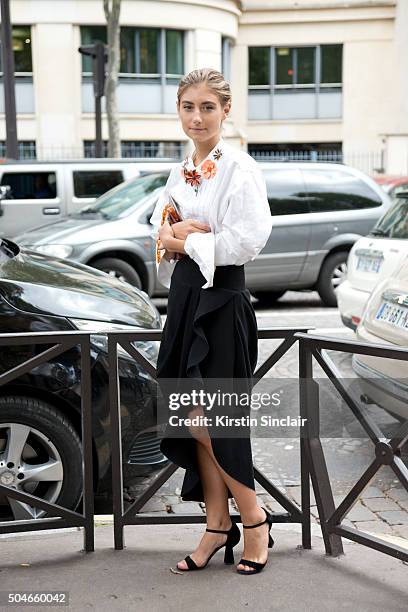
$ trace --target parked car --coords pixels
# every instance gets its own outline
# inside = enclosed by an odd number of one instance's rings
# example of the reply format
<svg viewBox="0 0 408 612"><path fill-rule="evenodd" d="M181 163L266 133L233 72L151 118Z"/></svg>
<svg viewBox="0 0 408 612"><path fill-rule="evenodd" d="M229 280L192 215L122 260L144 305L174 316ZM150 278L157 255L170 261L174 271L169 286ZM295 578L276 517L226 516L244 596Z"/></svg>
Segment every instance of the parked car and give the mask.
<svg viewBox="0 0 408 612"><path fill-rule="evenodd" d="M396 199L401 192L408 191L408 176L381 175L373 177L376 182L381 186L392 199Z"/></svg>
<svg viewBox="0 0 408 612"><path fill-rule="evenodd" d="M375 288L368 301L361 321L356 330L357 339L363 342L381 344L392 347L407 347L408 337L408 256L406 255L400 264L389 277L384 280ZM375 403L402 421L408 420L408 362L394 359L361 355L354 355L352 362L353 370L359 375L363 398L368 403Z"/></svg>
<svg viewBox="0 0 408 612"><path fill-rule="evenodd" d="M351 249L348 259L347 272L347 277L338 290L338 304L341 317L344 324L354 330L360 322L365 305L371 293L382 280L389 277L402 260L408 253L408 192L401 192L393 205L380 219L368 235L358 240Z"/></svg>
<svg viewBox="0 0 408 612"><path fill-rule="evenodd" d="M4 239L0 241L0 333L18 333L75 330L91 331L92 407L95 506L97 511L111 511L111 466L107 347L107 330L161 329L160 314L146 295L134 288L91 268L20 248L15 242ZM81 423L81 364L79 347L75 346L0 387L0 482L74 510L80 502L82 487ZM143 483L169 462L159 449L162 426L157 423L157 384L124 350L119 348L119 377L121 396L124 485L143 487ZM49 347L40 345L2 346L0 353L0 375ZM44 512L0 494L0 520L44 517ZM157 342L133 342L153 363L157 357Z"/></svg>
<svg viewBox="0 0 408 612"><path fill-rule="evenodd" d="M19 235L15 239L19 244L46 254L70 259L96 268L146 291L150 295L155 295L157 286L154 241L151 236L152 230L149 220L159 193L167 181L168 172L149 174L126 182L116 187L98 199L94 205L83 207L80 211L52 224L38 227Z"/></svg>
<svg viewBox="0 0 408 612"><path fill-rule="evenodd" d="M336 289L344 278L348 253L355 241L368 233L377 220L391 204L389 197L372 179L355 169L339 164L282 162L260 163L265 179L274 225L268 242L256 259L246 264L246 278L248 289L261 301L272 303L284 294L286 290L317 289L323 301L328 305L336 305ZM19 243L39 251L61 256L102 269L141 287L151 296L166 296L168 291L157 280L155 261L155 241L149 221L158 197L167 179L168 171L133 179L102 196L90 209L86 208L50 226L36 228L17 236Z"/></svg>
<svg viewBox="0 0 408 612"><path fill-rule="evenodd" d="M5 162L0 164L0 186L10 186L7 197L2 202L0 213L1 232L3 236L12 238L26 229L42 224L51 223L81 208L86 204L92 204L99 196L128 178L138 176L145 171L168 169L172 166L171 160L164 160L160 162L153 160L98 160L86 159L78 161L59 161L51 162L33 161Z"/></svg>

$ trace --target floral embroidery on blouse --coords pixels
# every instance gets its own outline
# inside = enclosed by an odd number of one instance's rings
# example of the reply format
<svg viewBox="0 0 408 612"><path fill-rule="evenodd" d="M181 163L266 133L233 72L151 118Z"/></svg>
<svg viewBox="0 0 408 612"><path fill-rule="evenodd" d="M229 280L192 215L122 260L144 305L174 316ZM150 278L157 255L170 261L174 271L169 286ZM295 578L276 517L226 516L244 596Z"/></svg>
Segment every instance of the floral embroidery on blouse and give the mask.
<svg viewBox="0 0 408 612"><path fill-rule="evenodd" d="M186 168L184 168L184 176L186 183L191 185L193 187L197 187L200 185L201 181L201 175L195 169L193 170L189 170Z"/></svg>
<svg viewBox="0 0 408 612"><path fill-rule="evenodd" d="M217 161L221 158L222 154L222 152L218 147L214 152L213 156L216 161L217 159Z"/></svg>
<svg viewBox="0 0 408 612"><path fill-rule="evenodd" d="M214 177L217 171L217 168L215 163L211 160L207 160L201 165L202 173L204 178L209 179Z"/></svg>
<svg viewBox="0 0 408 612"><path fill-rule="evenodd" d="M181 174L184 178L185 182L193 187L197 196L198 194L198 189L203 178L208 180L214 177L217 172L217 167L214 161L207 159L201 164L201 173L196 170L195 168L191 170L187 168L188 161L188 157L186 157L182 165ZM222 152L220 148L217 148L213 153L212 158L218 161L222 157Z"/></svg>

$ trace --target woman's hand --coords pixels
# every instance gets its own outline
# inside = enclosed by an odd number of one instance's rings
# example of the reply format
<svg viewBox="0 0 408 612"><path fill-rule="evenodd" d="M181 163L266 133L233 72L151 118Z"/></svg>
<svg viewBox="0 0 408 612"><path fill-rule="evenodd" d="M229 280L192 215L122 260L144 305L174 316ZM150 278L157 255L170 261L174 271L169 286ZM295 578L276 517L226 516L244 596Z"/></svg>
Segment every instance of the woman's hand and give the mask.
<svg viewBox="0 0 408 612"><path fill-rule="evenodd" d="M163 255L163 256L166 260L170 262L170 261L175 259L176 253L177 252L166 250L165 251Z"/></svg>
<svg viewBox="0 0 408 612"><path fill-rule="evenodd" d="M172 229L172 227L167 221L162 225L160 226L159 231L159 238L161 245L162 248L166 249L169 247L168 246L167 242L169 238L173 238L175 237Z"/></svg>
<svg viewBox="0 0 408 612"><path fill-rule="evenodd" d="M212 230L209 225L204 223L199 222L192 219L186 219L186 220L172 224L171 228L173 232L175 238L185 240L189 234L195 232L203 233L207 233Z"/></svg>

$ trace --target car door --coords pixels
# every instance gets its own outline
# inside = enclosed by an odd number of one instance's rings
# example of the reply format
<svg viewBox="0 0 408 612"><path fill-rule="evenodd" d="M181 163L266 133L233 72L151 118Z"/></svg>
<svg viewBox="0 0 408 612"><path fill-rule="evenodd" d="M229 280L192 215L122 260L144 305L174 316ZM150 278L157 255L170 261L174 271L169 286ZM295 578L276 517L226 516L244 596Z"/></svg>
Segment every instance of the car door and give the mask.
<svg viewBox="0 0 408 612"><path fill-rule="evenodd" d="M280 167L263 169L260 163L264 174L267 190L268 199L273 219L273 225L271 233L266 245L256 259L246 264L246 280L250 289L266 290L281 287L287 288L291 285L295 285L301 274L306 259L309 246L310 236L309 204L302 177L299 169L295 167Z"/></svg>
<svg viewBox="0 0 408 612"><path fill-rule="evenodd" d="M2 173L0 184L4 186L9 186L10 190L6 197L1 203L2 214L0 223L2 236L10 238L32 227L56 221L65 214L65 204L62 168L57 166L47 166L42 164L35 166L5 166Z"/></svg>

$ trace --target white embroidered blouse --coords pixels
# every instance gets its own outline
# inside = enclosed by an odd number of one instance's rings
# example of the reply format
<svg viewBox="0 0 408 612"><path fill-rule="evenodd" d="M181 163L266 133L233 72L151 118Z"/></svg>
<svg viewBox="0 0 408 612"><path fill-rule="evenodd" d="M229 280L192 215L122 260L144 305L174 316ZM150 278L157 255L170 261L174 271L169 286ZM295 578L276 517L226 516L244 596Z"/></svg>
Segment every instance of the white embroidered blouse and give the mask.
<svg viewBox="0 0 408 612"><path fill-rule="evenodd" d="M183 162L172 168L165 187L159 198L150 220L155 227L154 237L157 238L164 206L168 203L168 193L172 195L179 204L183 219L192 219L208 224L212 230L206 233L194 232L188 235L184 244L184 250L198 265L207 282L201 288L205 289L213 286L213 278L216 266L233 265L242 265L255 258L265 245L272 230L272 218L268 202L264 177L257 163L250 155L231 146L221 138L217 144L202 162L196 168L190 155ZM156 263L158 279L165 287L170 287L171 277L178 260L171 262L162 257L159 264Z"/></svg>

